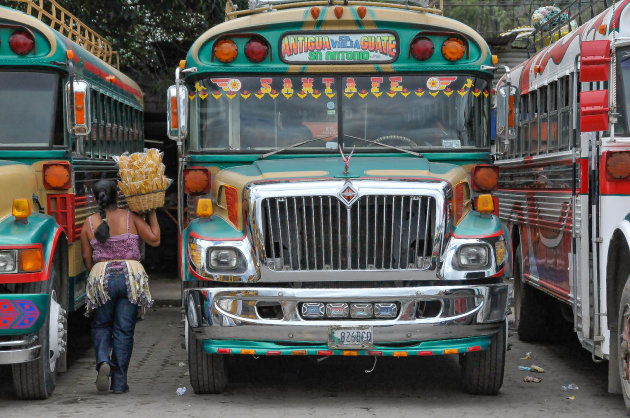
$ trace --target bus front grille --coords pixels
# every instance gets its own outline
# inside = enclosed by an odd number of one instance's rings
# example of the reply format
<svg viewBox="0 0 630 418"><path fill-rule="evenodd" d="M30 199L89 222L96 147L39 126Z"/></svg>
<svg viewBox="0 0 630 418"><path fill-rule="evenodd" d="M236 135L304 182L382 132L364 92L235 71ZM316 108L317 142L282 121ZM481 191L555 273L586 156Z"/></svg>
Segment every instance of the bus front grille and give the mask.
<svg viewBox="0 0 630 418"><path fill-rule="evenodd" d="M436 216L435 198L427 196L381 195L365 195L356 200L354 204L347 206L335 196L311 196L268 198L262 200L260 221L261 239L267 266L276 271L351 270L404 270L408 269L425 270L432 268L432 256Z"/></svg>

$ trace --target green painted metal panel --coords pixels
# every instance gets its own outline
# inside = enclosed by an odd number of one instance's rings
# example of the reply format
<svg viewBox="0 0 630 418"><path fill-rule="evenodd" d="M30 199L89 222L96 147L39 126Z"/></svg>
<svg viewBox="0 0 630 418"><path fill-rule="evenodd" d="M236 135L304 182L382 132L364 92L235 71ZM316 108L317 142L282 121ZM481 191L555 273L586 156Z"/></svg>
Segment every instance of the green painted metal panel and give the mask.
<svg viewBox="0 0 630 418"><path fill-rule="evenodd" d="M222 340L203 340L204 352L211 354L218 354L219 349L229 349L231 354L241 354L241 350L255 350L255 355L266 355L270 351L277 355L293 355L293 351L304 352L308 355L318 355L318 351L332 351L332 355L343 355L344 350L334 349L329 349L327 344L287 341L285 345L270 341ZM435 340L416 343L400 342L397 347L375 345L371 350L362 350L346 349L355 352L360 356L370 355L368 351L376 351L381 352L383 356L394 356L394 353L406 352L409 356L422 355L444 355L446 350L457 350L457 353L466 353L470 347L479 347L480 351L490 348L492 336L466 338L447 340Z"/></svg>
<svg viewBox="0 0 630 418"><path fill-rule="evenodd" d="M43 324L46 318L48 310L49 298L49 294L12 294L8 295L0 294L0 336L5 336L31 334L37 332Z"/></svg>

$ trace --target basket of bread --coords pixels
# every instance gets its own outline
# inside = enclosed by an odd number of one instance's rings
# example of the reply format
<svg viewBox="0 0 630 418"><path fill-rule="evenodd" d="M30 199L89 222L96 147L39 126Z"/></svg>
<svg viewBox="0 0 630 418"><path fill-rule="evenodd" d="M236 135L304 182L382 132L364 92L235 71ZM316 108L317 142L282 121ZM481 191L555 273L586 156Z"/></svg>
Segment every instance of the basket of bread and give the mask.
<svg viewBox="0 0 630 418"><path fill-rule="evenodd" d="M119 178L118 185L130 209L135 212L146 212L164 206L165 196L165 192L171 180L164 176L165 167L162 161L162 154L156 149L153 148L141 153L139 152L128 155L113 156L119 167Z"/></svg>

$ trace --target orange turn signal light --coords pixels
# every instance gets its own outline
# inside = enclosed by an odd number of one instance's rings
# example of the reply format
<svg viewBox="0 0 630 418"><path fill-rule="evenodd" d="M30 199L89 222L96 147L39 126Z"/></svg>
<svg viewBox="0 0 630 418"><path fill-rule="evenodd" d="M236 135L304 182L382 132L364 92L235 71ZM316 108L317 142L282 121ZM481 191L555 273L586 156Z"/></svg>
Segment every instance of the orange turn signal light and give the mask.
<svg viewBox="0 0 630 418"><path fill-rule="evenodd" d="M68 60L73 60L74 58L74 51L70 49L66 51L66 55Z"/></svg>
<svg viewBox="0 0 630 418"><path fill-rule="evenodd" d="M18 220L26 220L31 214L31 207L29 199L14 199L12 207L12 215Z"/></svg>
<svg viewBox="0 0 630 418"><path fill-rule="evenodd" d="M19 251L19 265L20 271L25 272L37 272L42 270L42 253L40 249L36 248L32 249L25 249Z"/></svg>
<svg viewBox="0 0 630 418"><path fill-rule="evenodd" d="M494 190L498 187L499 169L497 166L483 165L474 166L471 174L473 191L482 192L489 192Z"/></svg>
<svg viewBox="0 0 630 418"><path fill-rule="evenodd" d="M234 41L227 39L223 39L215 43L213 52L215 57L222 63L229 63L233 62L236 58L238 54L238 48Z"/></svg>
<svg viewBox="0 0 630 418"><path fill-rule="evenodd" d="M179 68L181 69L185 69L186 65L186 60L180 60L179 63Z"/></svg>
<svg viewBox="0 0 630 418"><path fill-rule="evenodd" d="M630 174L630 152L624 151L620 152L609 152L605 153L605 162L606 172L612 179L617 180L626 179Z"/></svg>
<svg viewBox="0 0 630 418"><path fill-rule="evenodd" d="M492 55L492 61L491 61L493 65L497 65L499 61L499 59L497 55Z"/></svg>
<svg viewBox="0 0 630 418"><path fill-rule="evenodd" d="M200 194L205 194L209 192L210 188L210 174L207 168L201 167L196 168L194 167L185 169L183 174L184 182L184 188L186 193L195 195Z"/></svg>
<svg viewBox="0 0 630 418"><path fill-rule="evenodd" d="M213 207L212 200L210 199L199 199L197 205L197 216L200 218L210 218L213 214Z"/></svg>
<svg viewBox="0 0 630 418"><path fill-rule="evenodd" d="M442 56L449 61L453 62L458 60L462 58L466 52L466 48L463 40L455 37L452 37L445 40L442 46Z"/></svg>
<svg viewBox="0 0 630 418"><path fill-rule="evenodd" d="M62 190L70 188L71 184L71 168L69 163L65 162L55 162L53 163L46 163L43 167L43 182L46 189Z"/></svg>
<svg viewBox="0 0 630 418"><path fill-rule="evenodd" d="M484 214L489 214L493 213L495 209L494 205L494 201L491 194L483 194L478 196L477 201L477 211Z"/></svg>

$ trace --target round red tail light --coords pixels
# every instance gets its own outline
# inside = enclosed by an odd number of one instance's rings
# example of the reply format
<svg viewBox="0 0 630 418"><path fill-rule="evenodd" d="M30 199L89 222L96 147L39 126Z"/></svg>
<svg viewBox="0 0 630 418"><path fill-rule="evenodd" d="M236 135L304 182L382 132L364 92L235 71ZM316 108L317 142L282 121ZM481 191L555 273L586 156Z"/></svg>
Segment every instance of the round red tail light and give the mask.
<svg viewBox="0 0 630 418"><path fill-rule="evenodd" d="M33 50L35 45L35 41L32 35L27 31L23 29L17 29L9 38L9 46L12 51L17 54L21 56L26 55Z"/></svg>
<svg viewBox="0 0 630 418"><path fill-rule="evenodd" d="M606 154L606 170L610 177L617 180L627 178L630 174L630 152L610 152Z"/></svg>
<svg viewBox="0 0 630 418"><path fill-rule="evenodd" d="M263 61L267 57L268 53L268 48L267 44L263 41L259 39L252 39L247 42L244 50L245 56L252 62L257 63Z"/></svg>
<svg viewBox="0 0 630 418"><path fill-rule="evenodd" d="M428 38L424 37L420 37L413 41L411 48L411 55L418 60L423 61L427 60L433 56L435 49L434 43Z"/></svg>

